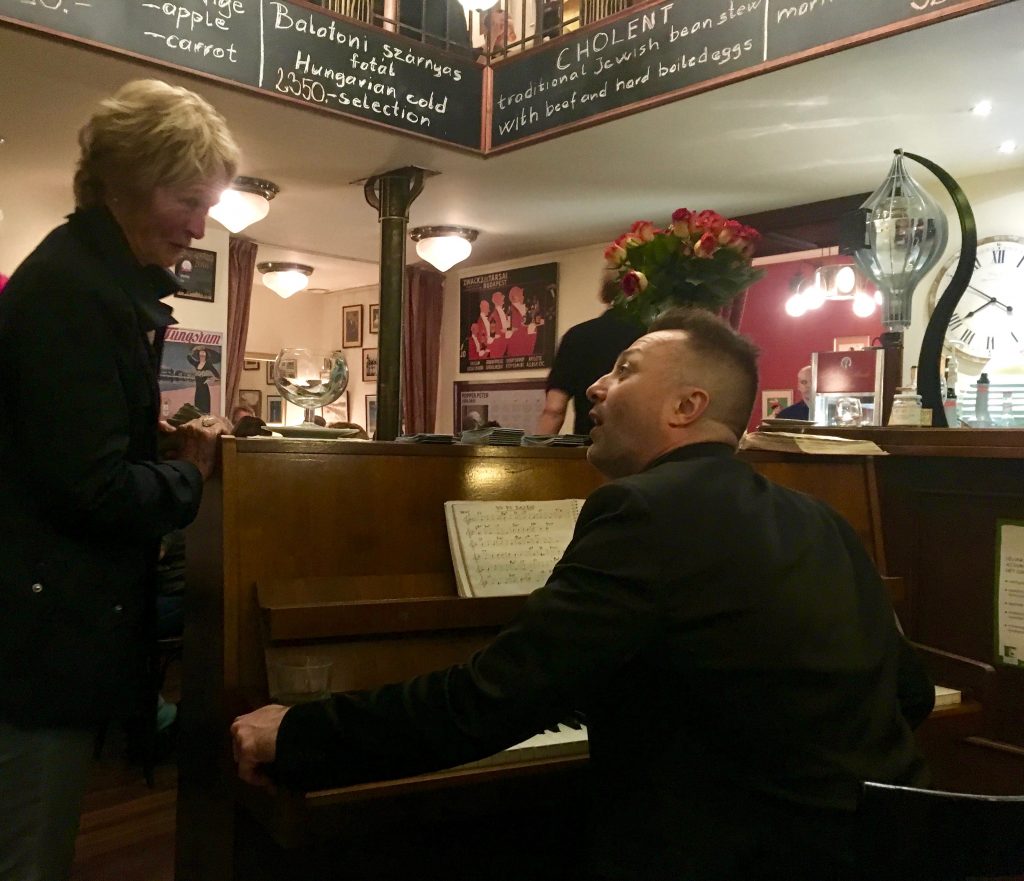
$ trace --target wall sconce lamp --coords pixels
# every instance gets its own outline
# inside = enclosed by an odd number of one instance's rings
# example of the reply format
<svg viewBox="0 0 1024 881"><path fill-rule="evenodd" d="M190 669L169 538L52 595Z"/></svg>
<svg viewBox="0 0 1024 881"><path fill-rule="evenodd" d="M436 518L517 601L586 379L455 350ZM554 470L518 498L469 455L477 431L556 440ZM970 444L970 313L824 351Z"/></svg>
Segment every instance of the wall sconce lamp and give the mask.
<svg viewBox="0 0 1024 881"><path fill-rule="evenodd" d="M873 314L877 306L881 301L881 295L877 292L873 295L866 291L860 277L852 265L827 265L815 269L813 280L808 284L803 284L803 278L798 275L792 283L794 294L786 301L785 310L791 317L800 317L810 310L821 308L827 301L851 301L852 311L859 317L867 317Z"/></svg>
<svg viewBox="0 0 1024 881"><path fill-rule="evenodd" d="M313 271L313 267L303 264L291 262L260 262L256 267L262 276L262 283L282 298L287 299L308 286L309 278Z"/></svg>
<svg viewBox="0 0 1024 881"><path fill-rule="evenodd" d="M411 229L409 235L416 243L417 255L441 272L446 271L456 264L468 258L472 250L472 243L477 238L478 230L456 226L430 226Z"/></svg>
<svg viewBox="0 0 1024 881"><path fill-rule="evenodd" d="M209 215L233 233L238 233L250 225L265 218L269 212L269 203L279 192L279 188L275 183L261 179L241 176L235 178L231 186L224 191L219 202L209 209Z"/></svg>

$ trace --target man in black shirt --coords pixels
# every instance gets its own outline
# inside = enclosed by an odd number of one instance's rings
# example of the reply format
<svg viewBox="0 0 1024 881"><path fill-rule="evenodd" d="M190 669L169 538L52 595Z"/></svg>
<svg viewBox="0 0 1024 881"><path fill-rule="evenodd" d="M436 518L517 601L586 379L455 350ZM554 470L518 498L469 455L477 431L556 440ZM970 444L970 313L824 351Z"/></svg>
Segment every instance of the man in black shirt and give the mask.
<svg viewBox="0 0 1024 881"><path fill-rule="evenodd" d="M589 413L591 405L585 392L595 381L609 371L620 353L635 341L643 332L640 327L619 317L609 308L619 287L613 282L606 282L602 288L601 299L608 307L602 315L571 327L562 338L547 382L545 404L536 429L536 434L559 434L565 419L568 402L572 398L575 414L574 433L588 435L593 425Z"/></svg>

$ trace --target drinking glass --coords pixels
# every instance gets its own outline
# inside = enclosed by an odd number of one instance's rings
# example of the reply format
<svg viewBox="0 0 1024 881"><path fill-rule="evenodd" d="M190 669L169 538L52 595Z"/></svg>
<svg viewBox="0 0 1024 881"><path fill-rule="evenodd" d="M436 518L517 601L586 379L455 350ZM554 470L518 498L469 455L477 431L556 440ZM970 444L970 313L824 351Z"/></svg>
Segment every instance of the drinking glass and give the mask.
<svg viewBox="0 0 1024 881"><path fill-rule="evenodd" d="M288 705L325 699L331 695L331 680L332 662L327 659L307 656L302 658L276 659L270 661L268 669L268 681L270 696L275 702Z"/></svg>

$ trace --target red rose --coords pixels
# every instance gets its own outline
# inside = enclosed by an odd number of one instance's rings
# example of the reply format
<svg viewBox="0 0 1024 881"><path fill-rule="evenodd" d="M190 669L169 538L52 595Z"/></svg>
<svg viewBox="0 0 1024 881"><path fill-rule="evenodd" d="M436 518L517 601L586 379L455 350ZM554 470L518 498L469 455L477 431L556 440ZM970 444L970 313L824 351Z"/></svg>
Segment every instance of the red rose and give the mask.
<svg viewBox="0 0 1024 881"><path fill-rule="evenodd" d="M718 243L723 246L732 243L736 243L743 238L743 232L746 228L739 221L733 220L726 220L718 236Z"/></svg>
<svg viewBox="0 0 1024 881"><path fill-rule="evenodd" d="M642 242L649 242L653 240L657 231L653 224L649 221L637 221L632 226L628 234L637 238Z"/></svg>
<svg viewBox="0 0 1024 881"><path fill-rule="evenodd" d="M604 257L608 268L618 268L626 259L627 255L624 247L616 240L607 247L604 252Z"/></svg>
<svg viewBox="0 0 1024 881"><path fill-rule="evenodd" d="M630 299L647 288L648 282L646 277L643 272L631 270L625 273L621 280L621 287L627 299Z"/></svg>
<svg viewBox="0 0 1024 881"><path fill-rule="evenodd" d="M707 232L703 234L694 247L694 254L699 257L710 257L717 249L718 245L716 235L711 232Z"/></svg>

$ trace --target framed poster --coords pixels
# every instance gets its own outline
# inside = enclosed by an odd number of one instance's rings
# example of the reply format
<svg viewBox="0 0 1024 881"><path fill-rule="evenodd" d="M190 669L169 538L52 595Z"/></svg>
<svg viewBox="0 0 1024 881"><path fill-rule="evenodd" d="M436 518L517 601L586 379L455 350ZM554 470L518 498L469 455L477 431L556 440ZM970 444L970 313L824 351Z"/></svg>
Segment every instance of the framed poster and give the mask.
<svg viewBox="0 0 1024 881"><path fill-rule="evenodd" d="M465 430L483 427L490 423L505 428L520 428L529 433L533 432L544 405L546 380L542 379L504 382L455 381L454 386L454 432L456 436Z"/></svg>
<svg viewBox="0 0 1024 881"><path fill-rule="evenodd" d="M378 374L378 348L368 349L362 349L362 380L365 382L376 381Z"/></svg>
<svg viewBox="0 0 1024 881"><path fill-rule="evenodd" d="M379 322L380 308L379 304L370 304L369 309L369 333L374 334L379 334Z"/></svg>
<svg viewBox="0 0 1024 881"><path fill-rule="evenodd" d="M782 410L789 406L793 403L792 399L793 393L791 389L771 389L761 391L762 412L761 413L762 418L768 418L775 417Z"/></svg>
<svg viewBox="0 0 1024 881"><path fill-rule="evenodd" d="M366 422L365 427L368 435L372 440L375 435L377 423L377 395L367 395L365 398Z"/></svg>
<svg viewBox="0 0 1024 881"><path fill-rule="evenodd" d="M243 359L243 370L248 371L259 370L259 361L252 359Z"/></svg>
<svg viewBox="0 0 1024 881"><path fill-rule="evenodd" d="M183 256L174 264L174 273L178 280L180 287L174 296L182 298L214 303L217 253L212 251L190 248L186 248Z"/></svg>
<svg viewBox="0 0 1024 881"><path fill-rule="evenodd" d="M322 415L330 428L333 423L340 422L350 423L348 400L349 393L346 389L335 403L334 402L319 409Z"/></svg>
<svg viewBox="0 0 1024 881"><path fill-rule="evenodd" d="M557 335L556 321L557 305L558 263L549 263L464 278L460 280L460 372L469 373L541 368L550 368L553 362Z"/></svg>
<svg viewBox="0 0 1024 881"><path fill-rule="evenodd" d="M267 395L267 422L273 424L280 424L284 422L284 405L283 398L278 395Z"/></svg>
<svg viewBox="0 0 1024 881"><path fill-rule="evenodd" d="M183 404L190 403L203 413L216 415L222 413L220 369L221 365L223 333L219 331L207 331L170 326L166 331L159 377L161 408L164 418L174 415Z"/></svg>
<svg viewBox="0 0 1024 881"><path fill-rule="evenodd" d="M255 389L239 389L238 396L239 403L251 406L257 417L262 418L262 391Z"/></svg>
<svg viewBox="0 0 1024 881"><path fill-rule="evenodd" d="M363 338L362 332L363 312L363 304L357 304L342 307L342 348L361 347Z"/></svg>

